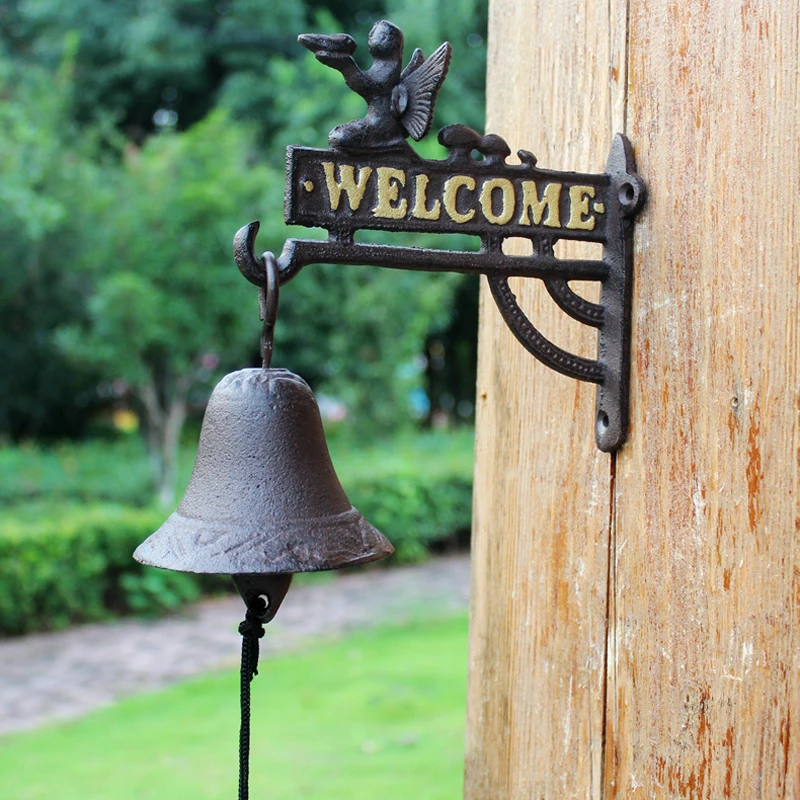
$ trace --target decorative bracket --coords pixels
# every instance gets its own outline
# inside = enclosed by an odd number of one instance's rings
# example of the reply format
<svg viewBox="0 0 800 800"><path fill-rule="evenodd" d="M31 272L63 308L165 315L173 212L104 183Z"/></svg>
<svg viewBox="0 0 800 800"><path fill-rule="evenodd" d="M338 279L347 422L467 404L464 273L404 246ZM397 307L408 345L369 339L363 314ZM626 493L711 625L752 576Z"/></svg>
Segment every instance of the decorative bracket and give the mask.
<svg viewBox="0 0 800 800"><path fill-rule="evenodd" d="M604 174L561 172L540 169L532 152L518 150L519 164L505 163L512 151L499 135L482 135L461 124L442 128L437 139L449 152L443 160L422 159L406 142L407 136L419 141L430 129L435 99L450 64L450 44L443 44L426 60L418 48L402 72L403 33L386 20L373 26L369 43L374 65L363 73L351 58L356 44L348 35L304 35L298 38L322 62L342 72L347 84L368 102L366 117L332 129L329 150L289 146L287 152L285 219L288 224L327 229L328 240L288 239L277 261L281 285L288 282L307 264L331 263L484 274L501 315L521 344L543 363L564 375L598 384L595 420L596 442L601 451L612 452L623 444L627 436L633 219L645 201L646 186L636 173L631 143L620 133L614 137ZM598 329L598 357L594 360L575 356L546 339L522 311L508 282L511 277L540 278L557 305L573 319ZM353 235L363 229L427 233L461 233L480 237L479 251L457 251L357 243ZM264 262L254 254L258 221L241 228L234 240L235 261L244 276L259 287L265 284ZM602 260L556 258L554 244L561 239L601 243L604 250ZM598 304L584 300L568 286L572 280L600 280L602 294ZM531 256L510 256L501 251L504 239L528 238L534 247Z"/></svg>

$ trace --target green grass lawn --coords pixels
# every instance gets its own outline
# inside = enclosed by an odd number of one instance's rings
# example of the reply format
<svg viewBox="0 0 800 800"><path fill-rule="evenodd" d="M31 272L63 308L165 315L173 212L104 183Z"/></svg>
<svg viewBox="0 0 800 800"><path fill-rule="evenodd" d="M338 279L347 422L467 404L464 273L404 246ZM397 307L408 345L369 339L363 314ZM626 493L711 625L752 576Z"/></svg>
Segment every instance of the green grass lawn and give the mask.
<svg viewBox="0 0 800 800"><path fill-rule="evenodd" d="M466 618L381 629L295 655L264 660L253 684L251 795L255 800L456 800L461 797L466 680ZM230 671L188 682L164 691L133 698L74 723L0 739L0 799L13 800L229 800L237 796L238 673Z"/></svg>

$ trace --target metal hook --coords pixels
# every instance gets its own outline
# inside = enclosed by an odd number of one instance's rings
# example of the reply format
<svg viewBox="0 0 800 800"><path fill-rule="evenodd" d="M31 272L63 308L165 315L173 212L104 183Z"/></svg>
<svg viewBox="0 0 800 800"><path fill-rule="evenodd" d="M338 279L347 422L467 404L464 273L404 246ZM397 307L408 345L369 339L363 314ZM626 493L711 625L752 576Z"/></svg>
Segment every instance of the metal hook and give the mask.
<svg viewBox="0 0 800 800"><path fill-rule="evenodd" d="M262 366L265 370L270 367L274 344L274 330L277 316L279 295L279 270L277 261L273 253L267 251L262 256L266 277L266 285L259 290L260 312L260 317L263 321L263 327L261 341Z"/></svg>

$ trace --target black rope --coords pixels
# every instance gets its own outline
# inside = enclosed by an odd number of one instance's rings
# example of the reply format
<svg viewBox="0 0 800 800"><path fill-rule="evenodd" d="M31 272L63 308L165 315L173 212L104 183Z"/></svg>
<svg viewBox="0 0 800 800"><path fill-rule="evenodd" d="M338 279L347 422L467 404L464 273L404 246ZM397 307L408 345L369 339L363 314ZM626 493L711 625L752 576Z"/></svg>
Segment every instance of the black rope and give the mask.
<svg viewBox="0 0 800 800"><path fill-rule="evenodd" d="M248 607L244 621L239 626L239 631L243 638L240 679L240 696L241 718L239 744L239 800L249 800L249 762L250 740L250 684L254 676L258 674L259 640L265 634L262 621L266 608L266 603L259 597L260 606L255 605Z"/></svg>

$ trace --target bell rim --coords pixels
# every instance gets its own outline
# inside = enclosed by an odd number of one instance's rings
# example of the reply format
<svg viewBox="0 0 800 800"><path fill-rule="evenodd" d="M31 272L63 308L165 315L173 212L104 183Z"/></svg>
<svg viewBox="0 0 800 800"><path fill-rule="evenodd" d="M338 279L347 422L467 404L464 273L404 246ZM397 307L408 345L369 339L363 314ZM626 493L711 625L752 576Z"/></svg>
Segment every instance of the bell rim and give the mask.
<svg viewBox="0 0 800 800"><path fill-rule="evenodd" d="M180 509L171 514L159 528L137 547L133 554L134 559L143 565L193 574L219 574L223 575L299 573L324 571L362 565L383 559L393 554L395 549L391 542L352 505L347 511L323 518L304 518L288 520L267 520L261 525L211 520L202 520L182 514ZM309 550L308 528L315 528L321 532L316 553ZM274 542L275 553L270 554L262 545ZM296 545L292 546L292 531L297 531ZM263 561L263 569L258 568L258 560ZM255 556L253 551L260 547L261 551ZM226 540L232 545L225 550Z"/></svg>

